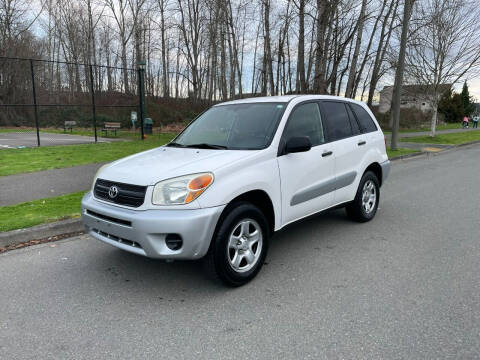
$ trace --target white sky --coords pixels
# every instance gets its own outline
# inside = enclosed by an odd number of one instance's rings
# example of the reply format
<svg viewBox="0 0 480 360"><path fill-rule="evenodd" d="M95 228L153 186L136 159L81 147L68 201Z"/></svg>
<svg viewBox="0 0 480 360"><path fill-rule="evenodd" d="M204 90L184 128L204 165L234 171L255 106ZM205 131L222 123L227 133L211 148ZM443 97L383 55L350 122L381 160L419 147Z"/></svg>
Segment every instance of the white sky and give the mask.
<svg viewBox="0 0 480 360"><path fill-rule="evenodd" d="M468 83L470 95L474 96L476 98L476 102L480 102L480 78L475 78L470 80L466 83ZM463 83L461 83L456 85L455 89L460 92L463 85Z"/></svg>

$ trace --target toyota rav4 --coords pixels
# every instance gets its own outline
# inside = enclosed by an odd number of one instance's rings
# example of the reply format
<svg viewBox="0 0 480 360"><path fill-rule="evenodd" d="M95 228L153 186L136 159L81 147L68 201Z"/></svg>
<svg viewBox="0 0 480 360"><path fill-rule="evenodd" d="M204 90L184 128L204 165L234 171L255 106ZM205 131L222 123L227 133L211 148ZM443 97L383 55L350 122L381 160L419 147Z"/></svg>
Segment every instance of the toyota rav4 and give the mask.
<svg viewBox="0 0 480 360"><path fill-rule="evenodd" d="M118 160L101 168L95 177L92 188L82 199L82 217L89 235L121 249L143 256L170 260L203 258L207 269L220 280L231 286L239 286L251 280L260 270L266 257L269 239L274 232L293 222L332 207L344 206L349 217L360 222L370 221L375 215L379 204L381 186L389 174L390 164L386 152L384 136L371 111L362 102L331 96L303 95L243 99L218 104L201 114L167 145Z"/></svg>

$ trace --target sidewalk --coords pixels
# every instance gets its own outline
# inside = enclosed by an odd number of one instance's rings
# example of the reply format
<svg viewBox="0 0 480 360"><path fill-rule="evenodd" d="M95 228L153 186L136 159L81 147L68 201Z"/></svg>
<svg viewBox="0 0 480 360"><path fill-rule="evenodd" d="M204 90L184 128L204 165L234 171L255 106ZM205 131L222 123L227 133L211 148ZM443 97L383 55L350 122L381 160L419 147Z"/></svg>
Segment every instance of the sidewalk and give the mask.
<svg viewBox="0 0 480 360"><path fill-rule="evenodd" d="M452 129L435 131L437 135L444 134L457 133L469 131L480 131L480 128L473 129L472 127L467 128L469 129L464 129L460 127L457 129ZM421 132L402 132L398 134L399 138L427 136L430 135L430 131L423 131ZM391 133L384 134L387 139L391 138Z"/></svg>
<svg viewBox="0 0 480 360"><path fill-rule="evenodd" d="M59 196L65 194L86 190L91 187L93 179L97 171L104 163L95 163L67 168L57 169L0 177L0 206L12 205L18 203L45 198Z"/></svg>

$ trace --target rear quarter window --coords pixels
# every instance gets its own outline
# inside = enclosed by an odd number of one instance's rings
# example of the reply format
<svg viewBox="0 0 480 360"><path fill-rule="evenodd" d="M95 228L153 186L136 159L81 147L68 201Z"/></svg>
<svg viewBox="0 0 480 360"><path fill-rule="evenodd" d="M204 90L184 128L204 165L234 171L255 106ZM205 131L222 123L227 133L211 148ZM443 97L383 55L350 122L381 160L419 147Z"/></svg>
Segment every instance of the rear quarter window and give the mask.
<svg viewBox="0 0 480 360"><path fill-rule="evenodd" d="M352 104L349 104L357 119L360 126L362 132L364 133L373 132L378 130L373 120L366 110L361 106L356 104L350 103Z"/></svg>

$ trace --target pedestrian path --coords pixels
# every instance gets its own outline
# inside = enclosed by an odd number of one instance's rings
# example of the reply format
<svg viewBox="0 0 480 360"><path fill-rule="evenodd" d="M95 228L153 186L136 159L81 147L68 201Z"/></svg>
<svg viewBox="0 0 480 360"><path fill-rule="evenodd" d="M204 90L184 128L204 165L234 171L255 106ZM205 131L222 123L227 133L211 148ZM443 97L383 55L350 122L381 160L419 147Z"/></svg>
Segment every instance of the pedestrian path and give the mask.
<svg viewBox="0 0 480 360"><path fill-rule="evenodd" d="M0 206L12 205L18 203L45 198L52 197L75 192L88 190L91 186L92 182L97 170L104 164L102 163L95 163L67 168L57 169L0 177Z"/></svg>
<svg viewBox="0 0 480 360"><path fill-rule="evenodd" d="M443 134L458 133L472 131L480 131L480 128L475 128L475 129L471 127L465 129L460 127L460 124L458 129L454 129L440 130L436 131L437 136L438 135ZM430 131L424 131L420 132L400 132L398 135L399 138L415 137L426 136L430 135ZM391 138L391 133L386 133L385 135L386 139Z"/></svg>

